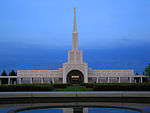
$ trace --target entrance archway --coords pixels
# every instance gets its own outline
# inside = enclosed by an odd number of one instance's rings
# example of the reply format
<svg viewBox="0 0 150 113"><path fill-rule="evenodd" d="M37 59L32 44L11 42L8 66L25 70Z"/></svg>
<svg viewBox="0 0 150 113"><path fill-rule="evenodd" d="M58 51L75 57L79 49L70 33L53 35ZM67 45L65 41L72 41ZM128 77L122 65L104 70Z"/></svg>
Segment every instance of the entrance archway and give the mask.
<svg viewBox="0 0 150 113"><path fill-rule="evenodd" d="M69 72L67 76L67 83L78 84L85 82L84 81L84 76L81 71L77 70L73 70Z"/></svg>

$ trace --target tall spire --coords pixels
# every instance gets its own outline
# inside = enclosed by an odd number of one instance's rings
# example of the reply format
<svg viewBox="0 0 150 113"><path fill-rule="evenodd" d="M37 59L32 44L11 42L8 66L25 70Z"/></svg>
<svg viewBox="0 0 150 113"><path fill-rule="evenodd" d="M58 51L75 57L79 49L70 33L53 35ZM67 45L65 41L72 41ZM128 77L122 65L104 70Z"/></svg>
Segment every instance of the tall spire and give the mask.
<svg viewBox="0 0 150 113"><path fill-rule="evenodd" d="M76 22L76 8L74 8L74 22L73 33L77 33L77 29Z"/></svg>
<svg viewBox="0 0 150 113"><path fill-rule="evenodd" d="M74 50L78 50L78 36L76 22L76 8L74 8L74 24L72 36L72 49Z"/></svg>

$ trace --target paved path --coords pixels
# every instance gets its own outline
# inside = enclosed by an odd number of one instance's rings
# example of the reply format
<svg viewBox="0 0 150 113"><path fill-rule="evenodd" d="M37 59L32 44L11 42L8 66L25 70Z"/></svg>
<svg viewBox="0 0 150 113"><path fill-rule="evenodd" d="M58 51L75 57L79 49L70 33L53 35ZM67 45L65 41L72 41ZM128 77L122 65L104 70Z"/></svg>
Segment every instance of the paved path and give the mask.
<svg viewBox="0 0 150 113"><path fill-rule="evenodd" d="M150 91L99 91L95 92L0 92L0 98L12 98L27 97L149 97L150 99Z"/></svg>

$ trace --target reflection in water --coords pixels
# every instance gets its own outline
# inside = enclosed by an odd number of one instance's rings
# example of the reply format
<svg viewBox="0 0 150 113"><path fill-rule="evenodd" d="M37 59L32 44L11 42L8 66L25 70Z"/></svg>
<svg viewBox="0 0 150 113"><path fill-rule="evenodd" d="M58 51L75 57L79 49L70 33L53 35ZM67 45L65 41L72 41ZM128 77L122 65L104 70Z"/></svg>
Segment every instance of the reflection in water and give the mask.
<svg viewBox="0 0 150 113"><path fill-rule="evenodd" d="M73 113L83 113L83 108L79 107L74 107L73 109Z"/></svg>
<svg viewBox="0 0 150 113"><path fill-rule="evenodd" d="M88 113L88 108L75 107L74 109L73 107L73 113Z"/></svg>
<svg viewBox="0 0 150 113"><path fill-rule="evenodd" d="M62 109L53 108L51 109L43 109L31 110L19 112L17 113L63 113Z"/></svg>
<svg viewBox="0 0 150 113"><path fill-rule="evenodd" d="M63 113L88 113L88 108L76 107L72 108L63 108Z"/></svg>
<svg viewBox="0 0 150 113"><path fill-rule="evenodd" d="M18 113L140 113L141 111L140 112L135 110L136 109L127 109L130 108L137 108L142 109L147 111L150 111L150 104L148 103L118 103L112 102L114 103L100 102L74 102L70 103L40 103L22 104L12 104L0 105L0 113L6 113L11 109L15 109L11 111L18 110L16 109L21 108L27 111L21 111ZM35 109L32 108L34 107ZM146 112L141 112L144 113ZM117 108L114 108L115 107Z"/></svg>
<svg viewBox="0 0 150 113"><path fill-rule="evenodd" d="M139 113L141 112L131 110L123 109L108 108L87 108L75 107L73 108L66 108L56 109L58 108L52 109L54 108L50 109L45 109L31 110L19 112L20 113Z"/></svg>

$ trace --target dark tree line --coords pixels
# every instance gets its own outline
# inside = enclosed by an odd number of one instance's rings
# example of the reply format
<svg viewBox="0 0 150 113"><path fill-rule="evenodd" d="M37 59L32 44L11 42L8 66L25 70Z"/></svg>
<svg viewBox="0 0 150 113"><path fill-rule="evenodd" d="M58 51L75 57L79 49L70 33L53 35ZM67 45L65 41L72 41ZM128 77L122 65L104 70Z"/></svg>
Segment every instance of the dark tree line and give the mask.
<svg viewBox="0 0 150 113"><path fill-rule="evenodd" d="M150 77L150 63L147 64L149 65L145 68L144 72L145 70L145 75Z"/></svg>
<svg viewBox="0 0 150 113"><path fill-rule="evenodd" d="M7 74L5 70L3 70L3 73L2 71L1 76L13 76L17 76L17 74L14 70L13 68L11 72L10 71L8 75Z"/></svg>

